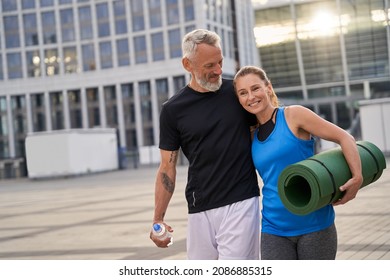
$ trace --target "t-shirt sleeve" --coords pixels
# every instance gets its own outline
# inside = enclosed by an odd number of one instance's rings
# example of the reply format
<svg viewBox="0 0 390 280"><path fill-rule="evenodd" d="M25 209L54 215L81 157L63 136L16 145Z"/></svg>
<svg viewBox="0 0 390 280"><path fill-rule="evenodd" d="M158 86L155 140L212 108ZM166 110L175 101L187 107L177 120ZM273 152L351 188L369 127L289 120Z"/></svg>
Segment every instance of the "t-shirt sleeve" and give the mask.
<svg viewBox="0 0 390 280"><path fill-rule="evenodd" d="M179 136L180 136L179 132L177 129L177 125L176 120L172 117L171 113L167 107L166 104L164 104L161 111L160 116L160 133L159 148L163 150L171 151L175 151L179 149L180 147L180 140Z"/></svg>

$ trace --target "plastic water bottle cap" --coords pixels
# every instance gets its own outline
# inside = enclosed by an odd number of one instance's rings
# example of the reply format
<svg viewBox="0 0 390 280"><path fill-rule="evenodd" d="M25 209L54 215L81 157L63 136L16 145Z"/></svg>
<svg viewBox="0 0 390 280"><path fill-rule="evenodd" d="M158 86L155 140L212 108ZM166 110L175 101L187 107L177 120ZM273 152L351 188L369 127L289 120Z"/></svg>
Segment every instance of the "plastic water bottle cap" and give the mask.
<svg viewBox="0 0 390 280"><path fill-rule="evenodd" d="M163 229L161 227L160 224L154 224L153 227L154 231L159 232Z"/></svg>

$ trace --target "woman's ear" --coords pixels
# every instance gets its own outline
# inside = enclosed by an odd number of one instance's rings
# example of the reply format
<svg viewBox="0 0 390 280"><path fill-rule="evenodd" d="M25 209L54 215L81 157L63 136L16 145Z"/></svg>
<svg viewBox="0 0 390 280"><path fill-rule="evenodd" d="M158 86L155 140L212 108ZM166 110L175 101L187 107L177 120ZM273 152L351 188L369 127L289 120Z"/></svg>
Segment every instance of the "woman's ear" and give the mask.
<svg viewBox="0 0 390 280"><path fill-rule="evenodd" d="M271 99L274 94L274 92L272 84L269 82L267 86L269 97L270 95Z"/></svg>

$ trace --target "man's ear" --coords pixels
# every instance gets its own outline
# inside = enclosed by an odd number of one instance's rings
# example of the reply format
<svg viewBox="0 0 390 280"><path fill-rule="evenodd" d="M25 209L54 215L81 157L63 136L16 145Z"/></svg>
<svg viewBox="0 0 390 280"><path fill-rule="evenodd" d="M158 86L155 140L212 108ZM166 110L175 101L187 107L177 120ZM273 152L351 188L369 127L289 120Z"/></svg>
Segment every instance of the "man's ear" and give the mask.
<svg viewBox="0 0 390 280"><path fill-rule="evenodd" d="M184 68L185 69L189 72L191 72L192 69L190 60L188 58L184 57L183 59L182 57L182 64Z"/></svg>

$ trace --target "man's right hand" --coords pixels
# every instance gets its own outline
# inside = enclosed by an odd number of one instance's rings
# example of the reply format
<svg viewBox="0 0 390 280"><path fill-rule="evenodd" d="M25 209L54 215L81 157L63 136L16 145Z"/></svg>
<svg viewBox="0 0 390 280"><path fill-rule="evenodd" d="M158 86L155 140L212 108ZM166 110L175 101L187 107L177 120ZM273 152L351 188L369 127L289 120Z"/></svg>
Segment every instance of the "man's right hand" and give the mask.
<svg viewBox="0 0 390 280"><path fill-rule="evenodd" d="M150 239L155 243L157 247L164 248L166 248L173 244L173 238L172 236L167 238L163 240L159 239L158 237L153 235L153 228L150 232ZM173 230L170 226L164 223L166 230L172 234Z"/></svg>

